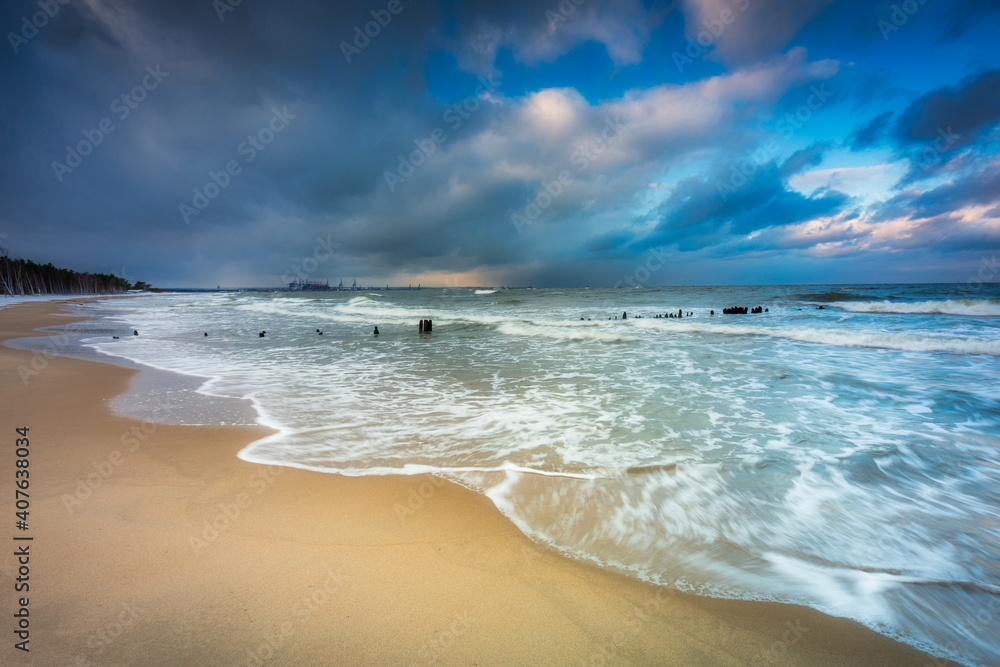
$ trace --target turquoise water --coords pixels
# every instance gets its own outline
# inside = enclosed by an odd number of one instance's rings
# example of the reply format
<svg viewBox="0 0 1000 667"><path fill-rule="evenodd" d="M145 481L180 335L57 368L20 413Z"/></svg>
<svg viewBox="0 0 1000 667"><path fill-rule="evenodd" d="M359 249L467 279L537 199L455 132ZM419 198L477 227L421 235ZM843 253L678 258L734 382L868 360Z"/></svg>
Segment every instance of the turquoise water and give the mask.
<svg viewBox="0 0 1000 667"><path fill-rule="evenodd" d="M202 393L252 399L262 422L280 431L244 449L244 459L353 475L434 472L484 493L528 535L563 552L650 580L706 595L794 602L857 620L886 634L968 664L1000 664L1000 332L1000 288L983 285L888 285L600 289L468 289L362 292L168 295L107 301L99 307L118 309L114 324L143 335L90 339L95 349L158 368L206 378ZM761 305L767 313L723 316L723 307ZM431 317L433 333L418 334L417 322ZM681 319L654 317L680 309L694 314Z"/></svg>

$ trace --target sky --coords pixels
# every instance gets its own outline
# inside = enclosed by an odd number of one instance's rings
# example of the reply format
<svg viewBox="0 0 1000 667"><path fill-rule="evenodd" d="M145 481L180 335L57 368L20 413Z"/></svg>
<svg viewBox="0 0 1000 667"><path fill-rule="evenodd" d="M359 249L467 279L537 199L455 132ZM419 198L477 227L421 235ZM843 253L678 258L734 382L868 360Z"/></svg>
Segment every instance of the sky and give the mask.
<svg viewBox="0 0 1000 667"><path fill-rule="evenodd" d="M436 2L431 0L314 1L192 0L133 2L102 0L14 0L0 8L0 122L0 246L13 256L170 287L269 286L300 279L381 284L557 286L918 282L966 282L996 263L1000 231L1000 2L993 0L858 2L749 0Z"/></svg>

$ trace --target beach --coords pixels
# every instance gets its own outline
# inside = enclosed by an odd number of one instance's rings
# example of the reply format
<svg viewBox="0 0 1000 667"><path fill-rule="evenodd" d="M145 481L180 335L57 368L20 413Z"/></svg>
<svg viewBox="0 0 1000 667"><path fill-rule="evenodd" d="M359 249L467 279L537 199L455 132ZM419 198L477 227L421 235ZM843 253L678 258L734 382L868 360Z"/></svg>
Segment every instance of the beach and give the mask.
<svg viewBox="0 0 1000 667"><path fill-rule="evenodd" d="M264 428L161 425L111 414L108 400L127 391L135 371L112 365L1 347L3 429L7 453L0 462L9 546L14 535L15 427L29 427L30 450L30 594L30 654L14 649L14 617L6 613L2 663L39 665L474 664L924 665L933 658L849 620L834 618L803 606L699 597L656 586L565 557L531 541L484 496L431 475L346 476L247 462L236 457L240 449L269 432ZM58 302L21 304L0 310L0 341L35 335L38 328L67 322L54 314ZM1 560L5 609L14 608L15 550L7 547Z"/></svg>

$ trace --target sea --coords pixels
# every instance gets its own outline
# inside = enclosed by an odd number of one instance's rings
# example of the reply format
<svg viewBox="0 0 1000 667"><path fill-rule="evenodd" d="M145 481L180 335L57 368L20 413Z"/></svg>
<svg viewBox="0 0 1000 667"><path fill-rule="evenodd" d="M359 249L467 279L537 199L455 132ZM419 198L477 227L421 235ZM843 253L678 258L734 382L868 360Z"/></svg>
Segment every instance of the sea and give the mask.
<svg viewBox="0 0 1000 667"><path fill-rule="evenodd" d="M241 459L352 476L433 473L484 494L529 537L570 557L698 595L795 603L843 617L962 665L1000 665L1000 284L973 282L953 284L741 286L542 289L505 288L303 292L187 293L85 301L76 310L99 320L65 327L90 353L187 378L188 391L137 391L116 401L116 410L139 417L167 408L164 420L204 423L261 423L277 431L245 447ZM203 397L246 400L250 417L190 404ZM761 306L763 313L723 314L723 308ZM430 319L433 331L421 334L418 323Z"/></svg>

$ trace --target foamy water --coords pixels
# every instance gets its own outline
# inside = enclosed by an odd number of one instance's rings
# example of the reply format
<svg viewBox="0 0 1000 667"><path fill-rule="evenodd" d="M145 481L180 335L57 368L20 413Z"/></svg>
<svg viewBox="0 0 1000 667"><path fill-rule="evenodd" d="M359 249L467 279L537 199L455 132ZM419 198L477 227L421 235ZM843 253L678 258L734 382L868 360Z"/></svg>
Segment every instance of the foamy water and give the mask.
<svg viewBox="0 0 1000 667"><path fill-rule="evenodd" d="M566 553L650 580L707 595L795 602L860 621L879 631L968 664L1000 664L1000 437L1000 299L994 285L971 295L955 286L906 286L393 291L369 293L198 294L111 301L103 306L130 309L118 317L123 327L140 329L142 336L89 341L96 349L154 367L207 378L203 393L252 399L262 422L280 430L241 452L244 459L354 475L436 472L488 495L525 533ZM721 315L723 306L767 306L767 314ZM696 314L682 319L653 318L682 308ZM418 335L417 322L433 318L434 333Z"/></svg>

